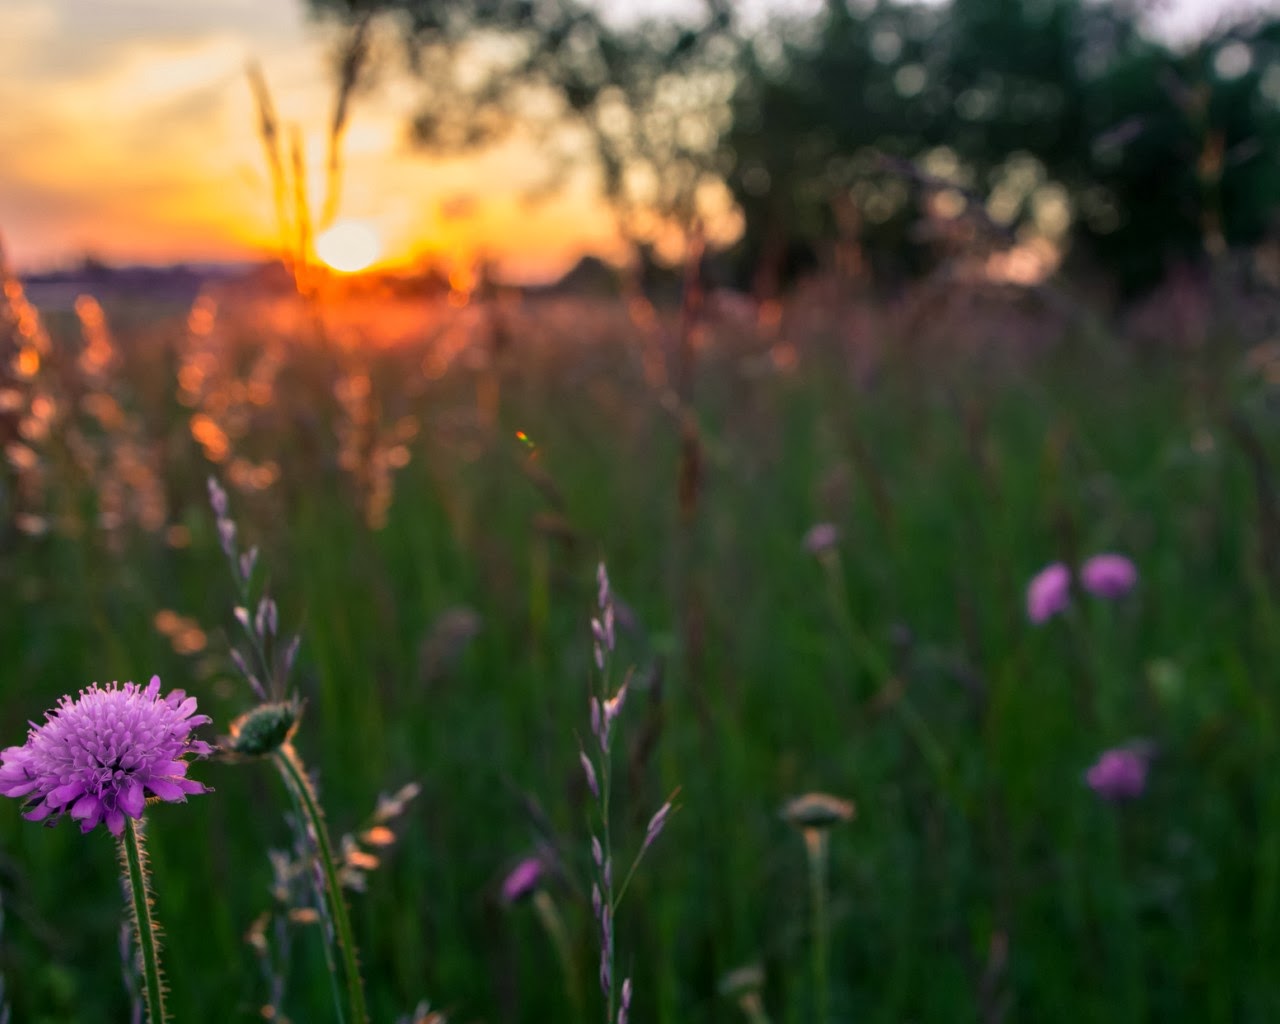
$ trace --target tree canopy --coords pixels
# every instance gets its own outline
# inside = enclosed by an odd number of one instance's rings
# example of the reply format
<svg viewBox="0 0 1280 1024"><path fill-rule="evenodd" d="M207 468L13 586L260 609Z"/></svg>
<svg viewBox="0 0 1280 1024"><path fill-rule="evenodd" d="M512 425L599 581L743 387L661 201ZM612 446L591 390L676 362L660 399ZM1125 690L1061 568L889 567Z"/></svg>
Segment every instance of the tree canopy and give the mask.
<svg viewBox="0 0 1280 1024"><path fill-rule="evenodd" d="M1231 247L1252 245L1274 230L1280 202L1280 17L1221 25L1195 44L1177 48L1148 36L1133 8L1084 0L955 0L939 5L887 0L828 0L811 13L744 22L731 0L705 0L683 20L615 19L586 0L309 0L323 15L354 20L386 15L396 21L424 90L415 132L421 144L451 152L486 146L518 130L545 143L556 169L582 159L585 138L602 186L631 238L651 240L662 224L688 226L718 204L741 213L740 265L814 259L833 238L852 236L876 273L896 278L927 267L936 244L921 222L972 222L977 232L1008 242L1039 235L1069 249L1072 261L1103 271L1125 294L1143 290L1178 264L1207 260Z"/></svg>

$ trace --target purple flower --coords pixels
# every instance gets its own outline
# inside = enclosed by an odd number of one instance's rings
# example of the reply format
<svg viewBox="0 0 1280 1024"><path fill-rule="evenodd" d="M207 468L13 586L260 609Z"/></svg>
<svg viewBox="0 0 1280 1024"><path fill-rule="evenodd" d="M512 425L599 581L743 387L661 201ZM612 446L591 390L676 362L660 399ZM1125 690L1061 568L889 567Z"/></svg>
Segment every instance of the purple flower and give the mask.
<svg viewBox="0 0 1280 1024"><path fill-rule="evenodd" d="M193 728L211 721L207 715L193 715L197 702L178 689L160 698L160 678L154 675L145 690L131 682L100 687L96 682L74 699L65 695L40 727L32 723L26 744L0 750L0 795L27 799L24 818L35 821L70 813L86 834L103 820L116 837L124 831L125 816L140 819L148 795L170 802L185 802L186 795L208 792L208 786L187 778L188 756L206 757L213 751L208 743L190 738Z"/></svg>
<svg viewBox="0 0 1280 1024"><path fill-rule="evenodd" d="M527 857L519 862L506 876L502 884L502 899L505 904L514 904L532 893L540 885L544 871L543 863L539 857Z"/></svg>
<svg viewBox="0 0 1280 1024"><path fill-rule="evenodd" d="M803 545L806 551L814 555L819 555L835 547L839 538L839 530L832 522L822 522L814 525L807 531L803 540Z"/></svg>
<svg viewBox="0 0 1280 1024"><path fill-rule="evenodd" d="M1071 578L1069 569L1062 562L1055 562L1041 570L1029 583L1026 593L1026 605L1028 617L1032 623L1041 624L1065 609L1069 603Z"/></svg>
<svg viewBox="0 0 1280 1024"><path fill-rule="evenodd" d="M1108 553L1093 556L1082 565L1079 574L1083 587L1093 595L1109 599L1118 599L1126 595L1136 584L1138 575L1133 562L1123 555Z"/></svg>
<svg viewBox="0 0 1280 1024"><path fill-rule="evenodd" d="M1141 795L1145 787L1149 760L1141 753L1130 748L1116 748L1103 753L1095 764L1086 772L1086 783L1103 799L1114 801L1136 798Z"/></svg>

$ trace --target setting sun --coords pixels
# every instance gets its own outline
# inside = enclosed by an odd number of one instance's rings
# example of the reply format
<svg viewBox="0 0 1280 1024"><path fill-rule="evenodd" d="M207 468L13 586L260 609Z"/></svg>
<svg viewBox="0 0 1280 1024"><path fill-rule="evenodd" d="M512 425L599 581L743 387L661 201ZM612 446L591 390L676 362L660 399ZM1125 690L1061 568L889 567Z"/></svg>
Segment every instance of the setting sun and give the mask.
<svg viewBox="0 0 1280 1024"><path fill-rule="evenodd" d="M345 273L355 273L369 268L381 255L381 243L376 233L368 224L354 221L344 221L336 224L318 235L315 242L316 253L320 260L332 269Z"/></svg>

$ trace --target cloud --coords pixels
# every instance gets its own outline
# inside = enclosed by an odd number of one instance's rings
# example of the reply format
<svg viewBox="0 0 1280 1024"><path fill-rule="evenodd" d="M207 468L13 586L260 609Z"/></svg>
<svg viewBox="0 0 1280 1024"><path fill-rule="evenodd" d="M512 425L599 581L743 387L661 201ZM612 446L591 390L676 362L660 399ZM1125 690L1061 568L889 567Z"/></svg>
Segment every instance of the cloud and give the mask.
<svg viewBox="0 0 1280 1024"><path fill-rule="evenodd" d="M7 74L14 77L27 77L38 69L58 34L59 16L55 8L38 0L11 0L3 15L4 32L0 34L0 67L7 69Z"/></svg>

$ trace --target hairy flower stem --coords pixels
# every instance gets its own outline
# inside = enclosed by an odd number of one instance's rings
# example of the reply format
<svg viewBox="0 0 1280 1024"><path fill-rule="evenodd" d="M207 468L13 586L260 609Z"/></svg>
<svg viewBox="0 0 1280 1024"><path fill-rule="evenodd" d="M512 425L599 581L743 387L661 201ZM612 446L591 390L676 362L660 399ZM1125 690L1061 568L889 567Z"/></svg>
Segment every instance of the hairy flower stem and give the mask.
<svg viewBox="0 0 1280 1024"><path fill-rule="evenodd" d="M829 938L828 932L826 880L827 872L828 829L810 828L804 834L808 861L811 903L811 962L815 1024L826 1024L829 1020L828 954Z"/></svg>
<svg viewBox="0 0 1280 1024"><path fill-rule="evenodd" d="M325 896L343 964L349 1007L353 1024L367 1024L368 1016L350 920L342 893L332 846L321 807L304 767L292 743L286 742L271 755L282 778L297 802L315 838L316 850L324 878Z"/></svg>
<svg viewBox="0 0 1280 1024"><path fill-rule="evenodd" d="M120 841L121 858L131 899L134 922L141 957L148 1021L152 1024L163 1024L167 1019L163 999L162 977L159 962L158 928L152 916L142 825L130 817L126 817L126 826Z"/></svg>

